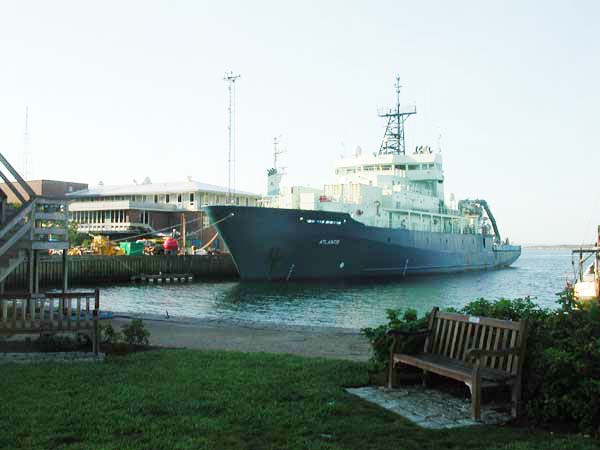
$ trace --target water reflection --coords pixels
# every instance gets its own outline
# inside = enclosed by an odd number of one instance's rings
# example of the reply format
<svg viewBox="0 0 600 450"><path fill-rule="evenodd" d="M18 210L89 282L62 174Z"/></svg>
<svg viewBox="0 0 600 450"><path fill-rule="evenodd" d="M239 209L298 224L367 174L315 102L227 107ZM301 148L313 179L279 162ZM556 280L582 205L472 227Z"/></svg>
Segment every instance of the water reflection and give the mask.
<svg viewBox="0 0 600 450"><path fill-rule="evenodd" d="M168 310L170 316L224 319L229 320L356 328L375 325L385 320L385 310L392 308L416 308L421 314L435 306L459 307L476 298L522 297L528 295L537 297L539 303L549 307L555 303L555 293L563 288L565 275L571 270L569 251L526 251L514 267L503 270L388 280L369 280L306 282L249 283L232 281L156 286L119 286L103 289L102 302L104 308L122 312L141 312L163 315Z"/></svg>

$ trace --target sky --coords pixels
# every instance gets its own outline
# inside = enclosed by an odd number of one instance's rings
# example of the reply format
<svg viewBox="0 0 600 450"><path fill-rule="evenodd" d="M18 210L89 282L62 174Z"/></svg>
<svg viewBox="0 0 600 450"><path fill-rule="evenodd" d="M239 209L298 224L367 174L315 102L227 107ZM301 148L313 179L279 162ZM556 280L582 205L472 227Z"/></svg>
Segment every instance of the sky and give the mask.
<svg viewBox="0 0 600 450"><path fill-rule="evenodd" d="M444 154L445 189L460 198L485 198L491 206L503 236L524 244L592 243L600 217L600 193L597 187L600 134L598 107L600 103L600 2L590 1L303 1L45 1L0 2L0 152L22 170L26 106L29 112L30 177L122 185L149 177L153 182L193 179L223 186L228 184L227 85L222 77L228 70L241 75L236 84L236 153L235 188L261 193L266 190L266 171L272 164L272 138L279 136L286 153L280 157L287 174L284 183L320 186L333 180L333 161L360 146L364 152L378 151L385 124L377 115L377 109L393 105L395 75L402 77L402 103L416 105L418 114L407 121L407 149L428 144Z"/></svg>

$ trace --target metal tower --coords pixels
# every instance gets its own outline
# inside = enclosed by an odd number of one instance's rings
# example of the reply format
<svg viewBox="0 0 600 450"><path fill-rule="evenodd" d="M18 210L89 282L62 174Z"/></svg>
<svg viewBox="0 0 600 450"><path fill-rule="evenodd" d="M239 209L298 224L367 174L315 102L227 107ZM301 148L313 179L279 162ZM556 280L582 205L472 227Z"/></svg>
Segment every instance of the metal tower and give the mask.
<svg viewBox="0 0 600 450"><path fill-rule="evenodd" d="M235 82L241 75L234 75L232 71L226 73L223 79L228 83L229 102L228 109L228 194L227 203L232 203L232 181L235 190Z"/></svg>
<svg viewBox="0 0 600 450"><path fill-rule="evenodd" d="M30 164L31 166L30 141L30 137L28 127L28 106L26 106L25 122L24 135L23 160L23 177L26 181L31 175L31 169Z"/></svg>
<svg viewBox="0 0 600 450"><path fill-rule="evenodd" d="M378 114L381 117L387 118L387 124L384 136L379 150L379 154L405 154L405 138L404 123L409 116L416 113L416 107L412 106L405 110L401 110L400 101L400 92L401 88L399 75L397 76L395 86L397 96L395 108Z"/></svg>

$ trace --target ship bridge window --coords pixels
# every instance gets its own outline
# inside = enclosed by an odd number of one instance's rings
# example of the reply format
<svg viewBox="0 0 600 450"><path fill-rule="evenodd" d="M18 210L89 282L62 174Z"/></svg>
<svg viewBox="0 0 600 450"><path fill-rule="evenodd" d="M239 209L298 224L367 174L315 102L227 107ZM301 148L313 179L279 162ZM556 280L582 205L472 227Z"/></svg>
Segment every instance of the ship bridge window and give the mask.
<svg viewBox="0 0 600 450"><path fill-rule="evenodd" d="M395 169L398 170L406 170L406 165L404 164L400 164L402 165L395 165Z"/></svg>
<svg viewBox="0 0 600 450"><path fill-rule="evenodd" d="M375 170L375 166L363 166L363 170L366 171L373 171Z"/></svg>
<svg viewBox="0 0 600 450"><path fill-rule="evenodd" d="M415 165L411 164L409 165L407 165L407 170L417 170L419 169L419 165Z"/></svg>
<svg viewBox="0 0 600 450"><path fill-rule="evenodd" d="M381 170L386 171L388 171L392 169L392 166L390 165L383 165L382 167L381 165Z"/></svg>

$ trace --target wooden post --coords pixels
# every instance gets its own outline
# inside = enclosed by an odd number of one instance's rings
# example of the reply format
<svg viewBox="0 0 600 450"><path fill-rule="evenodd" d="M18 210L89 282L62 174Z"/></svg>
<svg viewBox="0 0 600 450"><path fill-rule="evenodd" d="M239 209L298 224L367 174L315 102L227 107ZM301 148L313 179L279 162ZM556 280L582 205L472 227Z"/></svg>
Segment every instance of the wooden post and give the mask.
<svg viewBox="0 0 600 450"><path fill-rule="evenodd" d="M186 222L185 213L182 213L182 241L183 253L185 256L187 247L186 244Z"/></svg>
<svg viewBox="0 0 600 450"><path fill-rule="evenodd" d="M93 316L94 316L92 344L94 354L96 355L98 354L99 340L99 332L98 328L99 316L99 289L95 289L94 294L95 301L94 304Z"/></svg>
<svg viewBox="0 0 600 450"><path fill-rule="evenodd" d="M34 258L34 250L29 250L28 253L28 293L30 294L34 293L34 267L35 263Z"/></svg>
<svg viewBox="0 0 600 450"><path fill-rule="evenodd" d="M63 280L62 278L63 284L63 293L66 293L68 290L68 260L67 249L63 249L62 258Z"/></svg>

